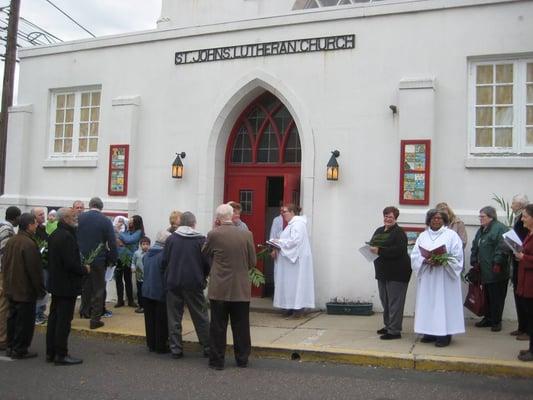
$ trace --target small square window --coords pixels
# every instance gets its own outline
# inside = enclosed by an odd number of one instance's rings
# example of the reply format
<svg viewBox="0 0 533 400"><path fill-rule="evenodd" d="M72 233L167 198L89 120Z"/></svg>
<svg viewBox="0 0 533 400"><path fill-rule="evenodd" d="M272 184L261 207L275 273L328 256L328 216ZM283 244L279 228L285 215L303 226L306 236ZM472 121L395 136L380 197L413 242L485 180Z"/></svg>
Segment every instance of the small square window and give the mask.
<svg viewBox="0 0 533 400"><path fill-rule="evenodd" d="M251 190L240 190L239 195L239 202L241 205L242 209L241 213L244 214L252 214L253 200L253 191Z"/></svg>

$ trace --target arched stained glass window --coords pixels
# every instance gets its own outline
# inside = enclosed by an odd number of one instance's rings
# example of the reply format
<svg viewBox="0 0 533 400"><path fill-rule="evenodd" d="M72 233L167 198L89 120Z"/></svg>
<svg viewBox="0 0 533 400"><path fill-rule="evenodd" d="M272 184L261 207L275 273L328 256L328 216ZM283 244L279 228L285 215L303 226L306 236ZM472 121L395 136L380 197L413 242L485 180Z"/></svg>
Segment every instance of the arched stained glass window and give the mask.
<svg viewBox="0 0 533 400"><path fill-rule="evenodd" d="M236 122L232 135L229 141L231 147L230 160L231 164L243 164L266 165L286 163L297 164L301 162L301 148L298 130L289 111L281 101L271 93L266 92L254 100L245 110ZM290 137L284 138L288 132Z"/></svg>
<svg viewBox="0 0 533 400"><path fill-rule="evenodd" d="M245 126L241 126L241 127L235 139L231 159L233 163L248 163L252 162L252 148L248 134Z"/></svg>
<svg viewBox="0 0 533 400"><path fill-rule="evenodd" d="M252 128L252 134L255 138L259 131L265 119L265 113L259 108L257 107L252 110L248 116L248 121L250 124Z"/></svg>
<svg viewBox="0 0 533 400"><path fill-rule="evenodd" d="M280 135L284 135L290 122L292 121L292 118L287 108L283 107L279 109L279 111L275 114L274 119L276 124L279 130Z"/></svg>
<svg viewBox="0 0 533 400"><path fill-rule="evenodd" d="M264 163L271 163L279 161L279 149L276 134L270 122L261 135L260 140L257 151L257 162Z"/></svg>
<svg viewBox="0 0 533 400"><path fill-rule="evenodd" d="M287 163L301 163L301 146L299 137L298 132L295 126L293 125L289 133L285 146L284 161Z"/></svg>

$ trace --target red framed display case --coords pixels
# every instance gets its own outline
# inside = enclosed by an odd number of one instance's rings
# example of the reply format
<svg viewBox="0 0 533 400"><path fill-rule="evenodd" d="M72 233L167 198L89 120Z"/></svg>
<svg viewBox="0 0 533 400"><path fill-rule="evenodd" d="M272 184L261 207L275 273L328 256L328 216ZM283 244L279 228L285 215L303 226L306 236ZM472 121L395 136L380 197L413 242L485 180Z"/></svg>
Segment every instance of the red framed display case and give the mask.
<svg viewBox="0 0 533 400"><path fill-rule="evenodd" d="M125 144L119 145L110 145L109 159L108 184L108 195L113 196L126 196L128 187L129 145Z"/></svg>
<svg viewBox="0 0 533 400"><path fill-rule="evenodd" d="M429 205L430 173L430 164L431 140L401 140L401 147L400 170L400 183L399 204L424 205Z"/></svg>

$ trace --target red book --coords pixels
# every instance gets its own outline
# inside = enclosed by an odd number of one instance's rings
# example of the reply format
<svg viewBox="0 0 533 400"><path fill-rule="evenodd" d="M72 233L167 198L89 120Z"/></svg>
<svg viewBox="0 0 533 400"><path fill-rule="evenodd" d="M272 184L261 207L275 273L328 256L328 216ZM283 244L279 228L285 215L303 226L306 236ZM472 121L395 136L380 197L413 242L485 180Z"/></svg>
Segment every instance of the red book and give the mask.
<svg viewBox="0 0 533 400"><path fill-rule="evenodd" d="M426 259L430 259L433 255L439 255L446 254L447 250L445 245L442 245L432 250L428 250L419 245L419 247L421 255Z"/></svg>

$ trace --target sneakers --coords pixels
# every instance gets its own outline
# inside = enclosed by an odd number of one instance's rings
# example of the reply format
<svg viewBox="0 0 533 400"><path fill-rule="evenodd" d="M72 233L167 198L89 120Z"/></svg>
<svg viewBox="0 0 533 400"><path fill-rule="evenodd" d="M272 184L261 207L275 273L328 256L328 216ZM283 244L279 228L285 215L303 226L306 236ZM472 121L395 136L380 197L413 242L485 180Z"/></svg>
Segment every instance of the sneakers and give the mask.
<svg viewBox="0 0 533 400"><path fill-rule="evenodd" d="M102 316L102 317L107 318L111 318L113 315L112 311L108 310L105 310Z"/></svg>
<svg viewBox="0 0 533 400"><path fill-rule="evenodd" d="M43 325L47 323L47 318L43 317L37 317L35 320L35 325Z"/></svg>
<svg viewBox="0 0 533 400"><path fill-rule="evenodd" d="M141 307L137 307L139 308L136 308L134 312L137 313L142 313L140 314L144 313L144 309Z"/></svg>

